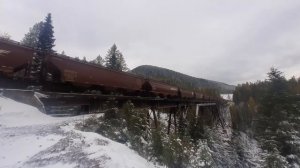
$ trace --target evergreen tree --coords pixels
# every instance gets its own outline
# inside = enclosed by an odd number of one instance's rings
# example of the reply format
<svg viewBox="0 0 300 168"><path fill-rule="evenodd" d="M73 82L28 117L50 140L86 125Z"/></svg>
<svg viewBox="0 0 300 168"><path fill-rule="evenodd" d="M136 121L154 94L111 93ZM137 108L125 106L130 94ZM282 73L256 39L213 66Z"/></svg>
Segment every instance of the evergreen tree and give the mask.
<svg viewBox="0 0 300 168"><path fill-rule="evenodd" d="M46 77L46 73L45 68L43 65L45 60L45 57L49 54L54 52L52 48L55 46L54 43L55 39L54 38L54 33L52 23L51 14L49 13L46 18L40 31L37 46L37 53L35 53L33 60L30 74L33 79L38 81L43 82L44 81Z"/></svg>
<svg viewBox="0 0 300 168"><path fill-rule="evenodd" d="M271 68L270 72L268 74L268 80L270 83L269 93L273 93L273 96L282 96L288 92L288 88L287 81L283 75L283 73L278 70L274 68Z"/></svg>
<svg viewBox="0 0 300 168"><path fill-rule="evenodd" d="M128 102L124 104L122 108L123 114L124 120L125 118L127 128L128 130L128 139L131 145L134 150L138 151L139 154L144 155L147 147L147 145L143 143L147 137L146 133L147 127L147 117L145 111L138 111L134 109L134 105L129 100Z"/></svg>
<svg viewBox="0 0 300 168"><path fill-rule="evenodd" d="M95 58L95 59L90 62L96 64L103 66L104 62L103 58L99 55Z"/></svg>
<svg viewBox="0 0 300 168"><path fill-rule="evenodd" d="M46 54L53 52L53 49L51 49L55 46L54 44L55 40L54 37L54 33L52 24L51 13L49 13L46 18L40 33L39 35L38 48L40 51Z"/></svg>
<svg viewBox="0 0 300 168"><path fill-rule="evenodd" d="M123 71L128 71L128 68L122 53L120 53L120 55L118 57L118 63L120 68L118 69L121 69Z"/></svg>
<svg viewBox="0 0 300 168"><path fill-rule="evenodd" d="M87 62L85 55L82 60L83 62Z"/></svg>
<svg viewBox="0 0 300 168"><path fill-rule="evenodd" d="M10 40L11 38L11 37L8 33L4 32L5 33L0 34L0 39Z"/></svg>
<svg viewBox="0 0 300 168"><path fill-rule="evenodd" d="M256 138L262 146L262 148L268 152L268 157L265 158L266 163L265 167L284 167L288 163L291 167L291 165L300 163L300 134L298 130L300 130L300 103L297 97L298 90L300 83L294 78L287 80L280 71L274 68L271 68L266 81L252 84L244 84L237 87L234 94L234 99L235 105L231 111L234 124L238 126L243 125L248 122L246 130L252 128L252 121L255 130L254 134Z"/></svg>
<svg viewBox="0 0 300 168"><path fill-rule="evenodd" d="M21 44L34 48L37 48L38 47L39 37L44 24L43 22L38 22L40 23L37 23L30 28L28 33L26 34L25 35L23 39L21 40Z"/></svg>
<svg viewBox="0 0 300 168"><path fill-rule="evenodd" d="M118 47L114 44L109 50L106 57L105 58L105 66L110 69L121 71L126 71L128 69L122 54L117 48Z"/></svg>

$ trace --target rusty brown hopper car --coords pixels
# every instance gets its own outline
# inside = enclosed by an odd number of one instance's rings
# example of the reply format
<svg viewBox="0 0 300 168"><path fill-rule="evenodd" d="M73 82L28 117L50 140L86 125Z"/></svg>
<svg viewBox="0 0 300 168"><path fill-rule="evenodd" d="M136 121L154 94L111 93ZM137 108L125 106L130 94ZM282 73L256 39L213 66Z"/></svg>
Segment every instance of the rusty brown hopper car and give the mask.
<svg viewBox="0 0 300 168"><path fill-rule="evenodd" d="M19 72L24 76L25 70L32 61L34 51L30 48L23 46L20 45L16 42L8 40L0 39L0 74L5 75L3 76L11 77L14 73ZM20 71L24 70L23 71L23 72Z"/></svg>
<svg viewBox="0 0 300 168"><path fill-rule="evenodd" d="M150 83L152 87L152 91L156 96L165 97L178 97L179 93L179 88L175 86L169 85L165 83L160 82L155 80L150 80L149 83Z"/></svg>
<svg viewBox="0 0 300 168"><path fill-rule="evenodd" d="M194 98L194 92L192 91L185 90L181 89L180 91L181 93L181 97L184 98Z"/></svg>
<svg viewBox="0 0 300 168"><path fill-rule="evenodd" d="M128 93L134 93L137 95L142 92L142 95L154 95L162 97L178 97L181 95L185 98L190 98L194 97L193 92L184 90L180 91L180 88L161 82L154 80L149 80L139 76L123 72L111 70L97 65L85 62L69 57L60 55L53 54L46 57L44 66L47 72L46 81L50 81L55 83L61 84L65 87L69 87L68 83L89 90L101 90L109 92L114 91L121 93L125 92ZM0 74L4 75L9 78L20 77L26 78L26 73L30 66L34 55L34 49L20 45L18 42L0 39ZM57 86L61 87L63 86L59 85Z"/></svg>
<svg viewBox="0 0 300 168"><path fill-rule="evenodd" d="M141 91L144 80L143 78L123 72L116 71L110 70L106 68L76 60L72 58L64 56L53 55L47 58L48 67L51 72L51 68L55 69L59 71L59 80L64 83L70 83L74 85L95 88L99 88L109 90L128 91L132 92L133 91Z"/></svg>
<svg viewBox="0 0 300 168"><path fill-rule="evenodd" d="M196 99L203 99L203 94L198 92L194 92Z"/></svg>

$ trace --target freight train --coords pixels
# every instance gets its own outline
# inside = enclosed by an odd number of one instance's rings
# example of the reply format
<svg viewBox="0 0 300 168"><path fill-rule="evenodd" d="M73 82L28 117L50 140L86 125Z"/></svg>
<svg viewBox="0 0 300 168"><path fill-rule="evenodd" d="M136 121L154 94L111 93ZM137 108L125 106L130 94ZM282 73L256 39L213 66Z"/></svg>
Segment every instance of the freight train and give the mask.
<svg viewBox="0 0 300 168"><path fill-rule="evenodd" d="M43 89L53 91L67 91L94 92L104 94L112 94L110 93L134 96L158 96L162 98L173 98L196 99L202 99L205 97L200 93L187 90L155 80L145 78L141 76L125 72L117 71L105 68L105 67L63 55L53 53L45 57L42 65L44 66L45 71L44 76L45 80L42 85ZM21 82L32 83L34 77L30 75L32 70L31 66L33 61L36 57L36 51L29 47L22 45L16 41L0 39L0 88L4 81L16 81Z"/></svg>

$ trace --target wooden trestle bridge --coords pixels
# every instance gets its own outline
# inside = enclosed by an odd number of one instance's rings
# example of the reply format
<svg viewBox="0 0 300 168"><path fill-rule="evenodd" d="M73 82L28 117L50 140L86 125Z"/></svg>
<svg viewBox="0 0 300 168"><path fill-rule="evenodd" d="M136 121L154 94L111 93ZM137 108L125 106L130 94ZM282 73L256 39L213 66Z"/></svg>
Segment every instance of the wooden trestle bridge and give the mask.
<svg viewBox="0 0 300 168"><path fill-rule="evenodd" d="M75 115L91 113L100 113L104 103L110 101L115 103L116 107L120 107L129 100L133 103L135 108L148 108L153 115L153 119L156 127L157 127L157 113L163 111L164 113L168 113L168 134L170 131L170 125L173 123L176 129L176 119L182 117L186 117L188 108L193 107L195 108L196 118L202 117L208 114L215 120L218 120L222 127L224 123L220 117L221 110L220 109L225 102L223 99L216 100L202 99L171 99L155 97L140 97L134 96L112 95L93 94L75 93L66 93L50 92L15 89L1 89L0 94L6 97L11 98L17 101L37 107L40 111L53 116L58 116Z"/></svg>

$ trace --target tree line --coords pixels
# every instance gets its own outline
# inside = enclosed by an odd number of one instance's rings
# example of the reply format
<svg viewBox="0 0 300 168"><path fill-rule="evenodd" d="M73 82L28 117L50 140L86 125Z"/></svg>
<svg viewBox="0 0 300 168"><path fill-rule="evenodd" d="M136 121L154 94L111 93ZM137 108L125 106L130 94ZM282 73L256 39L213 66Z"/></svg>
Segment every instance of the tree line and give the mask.
<svg viewBox="0 0 300 168"><path fill-rule="evenodd" d="M21 41L21 45L22 44L35 49L35 50L40 51L38 54L39 56L33 64L34 70L36 72L41 70L37 67L40 67L41 62L43 62L43 58L45 54L54 53L53 47L55 46L54 41L55 43L54 33L53 29L51 13L49 13L46 17L44 21L39 22L35 24L30 28L28 33L26 33L24 37ZM128 69L123 55L117 47L114 43L111 48L108 51L104 59L99 55L94 59L88 62L93 63L101 66L105 66L107 68L120 71L126 71L130 70ZM86 57L83 57L82 61L87 62ZM65 51L62 51L61 55L65 55ZM77 56L76 59L80 59Z"/></svg>
<svg viewBox="0 0 300 168"><path fill-rule="evenodd" d="M300 164L300 94L300 78L296 79L294 76L290 79L286 79L281 71L280 71L272 67L268 75L268 79L254 83L247 83L237 86L233 96L233 100L235 105L231 107L232 124L234 129L245 132L257 139L265 151L267 151L267 155L265 159L265 167L292 167Z"/></svg>

